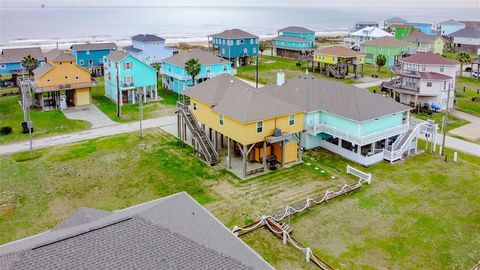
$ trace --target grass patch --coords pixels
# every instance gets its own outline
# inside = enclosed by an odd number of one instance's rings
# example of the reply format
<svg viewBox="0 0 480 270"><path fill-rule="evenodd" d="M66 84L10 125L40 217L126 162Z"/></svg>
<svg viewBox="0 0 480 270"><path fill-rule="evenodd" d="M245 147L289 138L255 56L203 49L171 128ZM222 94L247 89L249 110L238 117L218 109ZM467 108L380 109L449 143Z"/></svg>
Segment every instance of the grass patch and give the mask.
<svg viewBox="0 0 480 270"><path fill-rule="evenodd" d="M413 114L414 117L425 120L432 120L439 125L440 130L439 131L440 133L442 126L442 121L444 114L445 113L435 113L435 112L430 115L426 113L417 113ZM447 120L447 124L446 128L447 132L454 129L470 123L469 121L459 118L450 114L449 113Z"/></svg>
<svg viewBox="0 0 480 270"><path fill-rule="evenodd" d="M37 138L42 137L72 132L88 129L90 127L90 123L82 120L71 120L66 118L64 114L60 110L46 111L39 111L31 110L30 114L34 127L33 138ZM7 135L0 135L0 143L6 143L23 140L28 140L29 134L22 134L21 124L23 121L23 112L21 107L19 104L19 96L9 96L7 97L0 97L0 127L9 126L12 128L12 133Z"/></svg>
<svg viewBox="0 0 480 270"><path fill-rule="evenodd" d="M16 162L23 162L37 159L41 157L43 155L38 151L33 151L32 153L28 152L24 152L18 153L12 155L12 159Z"/></svg>
<svg viewBox="0 0 480 270"><path fill-rule="evenodd" d="M480 94L477 93L478 90L480 90L480 80L473 78L457 77L456 84L457 93L456 94L456 102L455 106L460 110L473 115L480 117ZM473 98L476 98L476 101L472 101Z"/></svg>

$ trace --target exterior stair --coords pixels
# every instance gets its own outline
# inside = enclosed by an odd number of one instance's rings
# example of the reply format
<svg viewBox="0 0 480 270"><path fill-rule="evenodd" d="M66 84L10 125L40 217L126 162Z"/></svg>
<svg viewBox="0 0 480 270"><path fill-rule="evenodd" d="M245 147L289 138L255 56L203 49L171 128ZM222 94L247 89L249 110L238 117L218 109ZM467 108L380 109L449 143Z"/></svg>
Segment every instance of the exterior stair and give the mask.
<svg viewBox="0 0 480 270"><path fill-rule="evenodd" d="M219 158L218 154L213 145L208 138L203 129L200 128L194 116L190 111L187 103L178 103L178 112L182 118L185 122L191 133L193 138L197 141L200 147L200 151L204 157L207 162L212 166L219 162Z"/></svg>
<svg viewBox="0 0 480 270"><path fill-rule="evenodd" d="M410 146L413 140L420 135L422 130L426 124L426 122L422 122L410 126L410 129L406 132L400 135L391 146L384 151L384 159L389 160L387 161L393 162L397 161L403 158L404 154L410 150Z"/></svg>

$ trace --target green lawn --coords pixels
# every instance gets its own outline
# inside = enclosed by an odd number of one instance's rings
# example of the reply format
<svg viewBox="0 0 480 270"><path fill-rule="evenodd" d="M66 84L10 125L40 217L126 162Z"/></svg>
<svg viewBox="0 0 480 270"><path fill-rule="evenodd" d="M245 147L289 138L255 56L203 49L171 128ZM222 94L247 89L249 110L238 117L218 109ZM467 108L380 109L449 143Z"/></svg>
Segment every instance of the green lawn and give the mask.
<svg viewBox="0 0 480 270"><path fill-rule="evenodd" d="M117 105L115 103L105 96L104 82L104 78L101 77L97 79L98 85L92 88L92 95L93 101L98 108L114 121L119 122L126 122L137 121L140 119L139 110L139 104L126 104L121 107L121 117L117 117ZM158 84L158 95L164 100L149 102L143 104L144 119L159 117L172 114L174 113L177 97L178 95L161 87L161 81Z"/></svg>
<svg viewBox="0 0 480 270"><path fill-rule="evenodd" d="M259 217L333 188L355 180L345 174L346 160L323 150L309 151L304 155L305 163L242 182L228 173L213 170L192 156L190 148L181 148L173 137L158 130L149 130L143 140L136 133L92 140L76 144L35 151L32 157L27 153L1 157L0 184L0 244L31 235L50 228L81 206L112 210L143 202L184 190L189 193L229 227L250 223ZM315 208L291 220L294 230L294 237L313 249L318 255L340 269L466 269L478 260L480 240L480 199L478 195L480 174L480 158L460 154L458 163L445 163L441 157L426 153L394 164L383 162L364 170L373 173L373 183L352 194ZM291 247L282 246L281 241L266 231L261 230L247 236L244 240L278 269L316 269L304 262L304 255Z"/></svg>
<svg viewBox="0 0 480 270"><path fill-rule="evenodd" d="M429 119L434 120L438 125L441 130L442 126L442 121L444 114L445 113L433 113L429 115L425 113L415 113L411 115L417 118L425 120ZM454 129L459 127L470 123L469 121L456 117L450 114L449 114L446 127L447 132Z"/></svg>
<svg viewBox="0 0 480 270"><path fill-rule="evenodd" d="M456 98L456 102L455 106L460 110L480 117L480 94L477 94L477 91L480 91L480 79L469 78L463 77L457 77L456 86L457 91ZM475 98L475 101L471 100ZM465 87L465 93L464 89Z"/></svg>
<svg viewBox="0 0 480 270"><path fill-rule="evenodd" d="M90 128L90 123L84 121L67 119L60 110L48 111L38 111L32 110L30 113L34 126L34 130L33 137L36 138L47 136L83 130ZM21 123L23 120L23 112L19 102L19 96L9 96L5 97L0 97L0 127L9 126L14 130L10 135L0 135L0 144L23 140L27 140L29 136L28 134L22 134Z"/></svg>

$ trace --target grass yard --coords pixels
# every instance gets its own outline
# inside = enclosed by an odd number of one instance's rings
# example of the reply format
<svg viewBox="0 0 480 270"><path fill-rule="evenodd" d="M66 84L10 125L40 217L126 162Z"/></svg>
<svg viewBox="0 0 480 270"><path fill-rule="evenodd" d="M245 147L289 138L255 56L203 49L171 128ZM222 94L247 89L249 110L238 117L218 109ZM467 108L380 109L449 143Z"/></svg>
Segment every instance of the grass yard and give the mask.
<svg viewBox="0 0 480 270"><path fill-rule="evenodd" d="M23 153L1 157L0 184L0 244L50 229L80 206L110 210L122 208L185 190L206 207L229 227L251 223L262 215L275 212L290 204L305 200L310 195L314 195L356 180L344 173L347 162L338 156L323 150L309 151L304 155L305 163L245 181L240 181L229 173L215 171L192 156L190 148L181 148L172 136L158 130L149 130L143 140L134 133L92 140L67 146L35 151L33 156ZM465 269L478 260L480 240L480 199L478 195L480 174L480 158L460 154L458 163L445 163L441 157L425 154L394 164L384 162L363 170L373 173L373 185L365 187L353 194L318 207L292 219L295 237L333 265L341 269ZM244 237L245 241L278 269L315 269L312 264L305 264L303 255L293 248L283 246L280 240L263 229Z"/></svg>
<svg viewBox="0 0 480 270"><path fill-rule="evenodd" d="M456 94L456 102L455 106L460 110L470 114L475 115L480 117L480 94L476 94L480 89L480 79L461 77L457 77L456 84L457 93ZM476 101L471 100L476 97ZM465 86L465 93L463 90Z"/></svg>
<svg viewBox="0 0 480 270"><path fill-rule="evenodd" d="M445 113L440 112L438 113L433 113L429 115L425 113L415 113L411 115L415 117L424 120L430 119L435 121L439 126L439 132L441 131L442 125L442 121L444 114ZM447 121L447 129L446 127L447 132L454 129L459 127L470 123L469 121L456 117L450 114L449 115Z"/></svg>
<svg viewBox="0 0 480 270"><path fill-rule="evenodd" d="M114 121L119 122L126 122L137 121L140 119L139 112L139 104L127 104L121 107L121 117L117 117L117 106L115 103L105 96L104 82L104 78L102 77L97 78L98 85L92 88L92 95L93 101L98 108ZM174 114L177 97L178 95L161 87L161 83L159 82L158 96L164 99L163 100L145 103L143 105L144 119L159 117Z"/></svg>
<svg viewBox="0 0 480 270"><path fill-rule="evenodd" d="M33 137L36 138L65 133L78 131L87 129L90 127L90 123L85 121L67 119L60 110L50 111L38 111L32 110L30 113L34 126L34 130ZM23 140L27 140L30 135L22 133L21 124L23 121L23 112L21 107L19 104L19 96L7 96L5 97L0 97L0 127L9 126L12 128L13 132L8 135L0 135L0 144Z"/></svg>

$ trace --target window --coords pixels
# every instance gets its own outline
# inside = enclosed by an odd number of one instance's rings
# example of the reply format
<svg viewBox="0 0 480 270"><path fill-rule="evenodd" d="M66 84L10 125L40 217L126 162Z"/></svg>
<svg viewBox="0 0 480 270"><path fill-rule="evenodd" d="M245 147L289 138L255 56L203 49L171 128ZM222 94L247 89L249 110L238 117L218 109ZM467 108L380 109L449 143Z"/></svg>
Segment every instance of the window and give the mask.
<svg viewBox="0 0 480 270"><path fill-rule="evenodd" d="M94 59L90 59L88 60L89 66L93 66L94 61L92 60Z"/></svg>
<svg viewBox="0 0 480 270"><path fill-rule="evenodd" d="M68 79L68 76L63 77L66 79Z"/></svg>
<svg viewBox="0 0 480 270"><path fill-rule="evenodd" d="M193 106L193 110L197 110L197 105L194 101Z"/></svg>
<svg viewBox="0 0 480 270"><path fill-rule="evenodd" d="M83 60L79 60L79 64L82 65L84 65L84 60L82 59Z"/></svg>
<svg viewBox="0 0 480 270"><path fill-rule="evenodd" d="M224 124L224 116L220 114L219 117L219 124L223 126Z"/></svg>
<svg viewBox="0 0 480 270"><path fill-rule="evenodd" d="M292 126L295 124L295 116L296 115L292 114L290 115L289 116L289 125Z"/></svg>
<svg viewBox="0 0 480 270"><path fill-rule="evenodd" d="M209 73L211 73L211 67L209 66L206 67L206 72Z"/></svg>
<svg viewBox="0 0 480 270"><path fill-rule="evenodd" d="M125 76L124 79L124 83L127 84L132 84L133 82L133 76Z"/></svg>
<svg viewBox="0 0 480 270"><path fill-rule="evenodd" d="M257 50L256 48L253 48L253 52L254 54L258 51Z"/></svg>
<svg viewBox="0 0 480 270"><path fill-rule="evenodd" d="M224 65L224 71L226 72L228 68L227 65Z"/></svg>
<svg viewBox="0 0 480 270"><path fill-rule="evenodd" d="M427 82L427 87L432 87L432 82Z"/></svg>
<svg viewBox="0 0 480 270"><path fill-rule="evenodd" d="M88 56L90 53L90 51L87 50L86 53Z"/></svg>
<svg viewBox="0 0 480 270"><path fill-rule="evenodd" d="M225 54L225 48L222 48L221 52L223 53L221 54Z"/></svg>
<svg viewBox="0 0 480 270"><path fill-rule="evenodd" d="M250 44L254 44L254 39L250 39Z"/></svg>
<svg viewBox="0 0 480 270"><path fill-rule="evenodd" d="M76 77L77 81L79 78L77 75Z"/></svg>
<svg viewBox="0 0 480 270"><path fill-rule="evenodd" d="M444 66L441 66L440 68L440 72L444 72Z"/></svg>
<svg viewBox="0 0 480 270"><path fill-rule="evenodd" d="M125 69L132 69L132 63L130 62L126 62L125 65Z"/></svg>
<svg viewBox="0 0 480 270"><path fill-rule="evenodd" d="M244 48L243 52L244 54L248 54L248 49L246 48Z"/></svg>
<svg viewBox="0 0 480 270"><path fill-rule="evenodd" d="M426 70L426 66L424 65L422 65L422 71L425 71Z"/></svg>
<svg viewBox="0 0 480 270"><path fill-rule="evenodd" d="M0 64L0 69L6 69L6 65L4 64Z"/></svg>
<svg viewBox="0 0 480 270"><path fill-rule="evenodd" d="M256 123L256 129L257 133L262 133L263 131L263 121L260 121Z"/></svg>

